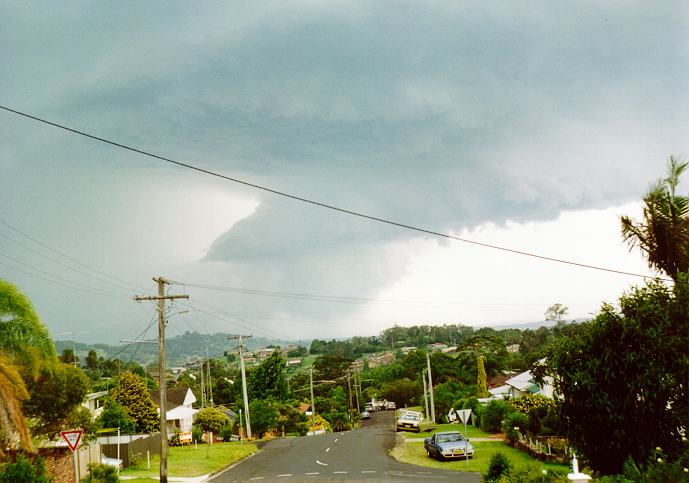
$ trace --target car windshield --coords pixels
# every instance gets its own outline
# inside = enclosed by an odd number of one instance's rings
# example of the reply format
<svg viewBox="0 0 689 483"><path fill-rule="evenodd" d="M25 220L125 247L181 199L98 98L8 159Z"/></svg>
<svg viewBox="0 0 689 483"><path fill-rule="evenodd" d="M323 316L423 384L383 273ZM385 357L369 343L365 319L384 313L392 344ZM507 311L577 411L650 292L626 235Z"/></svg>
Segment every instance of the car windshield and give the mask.
<svg viewBox="0 0 689 483"><path fill-rule="evenodd" d="M439 434L436 436L436 440L438 443L447 442L451 442L462 441L464 438L458 433L451 433L447 434Z"/></svg>
<svg viewBox="0 0 689 483"><path fill-rule="evenodd" d="M404 417L404 419L411 420L419 420L420 418L421 417L415 414L406 414Z"/></svg>

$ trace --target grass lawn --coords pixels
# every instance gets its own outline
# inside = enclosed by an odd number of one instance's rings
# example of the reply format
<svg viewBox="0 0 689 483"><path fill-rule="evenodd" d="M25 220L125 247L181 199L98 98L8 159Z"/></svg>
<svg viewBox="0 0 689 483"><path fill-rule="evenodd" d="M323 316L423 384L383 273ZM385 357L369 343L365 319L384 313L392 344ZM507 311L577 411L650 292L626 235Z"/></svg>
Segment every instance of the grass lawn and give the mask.
<svg viewBox="0 0 689 483"><path fill-rule="evenodd" d="M458 431L464 434L464 424L434 424L430 422L422 422L421 427L421 433L406 433L408 437L414 438L415 437L428 437L438 432L453 431ZM467 425L468 438L485 437L494 437L495 433L490 433L483 431L477 427L472 425Z"/></svg>
<svg viewBox="0 0 689 483"><path fill-rule="evenodd" d="M257 450L256 446L252 444L228 443L218 443L211 446L205 445L199 445L197 450L194 446L170 447L168 453L168 476L199 476L214 472L249 455ZM121 476L132 476L146 478L159 476L159 457L155 454L151 459L151 470L146 468L147 464L145 460L122 471Z"/></svg>
<svg viewBox="0 0 689 483"><path fill-rule="evenodd" d="M475 449L475 456L467 462L463 460L440 461L428 457L422 443L404 443L396 447L391 451L391 455L399 461L420 466L472 472L486 474L491 456L498 451L505 455L515 467L527 465L536 465L540 468L550 470L559 470L563 472L567 472L568 466L545 463L535 459L501 442L479 442L472 442Z"/></svg>

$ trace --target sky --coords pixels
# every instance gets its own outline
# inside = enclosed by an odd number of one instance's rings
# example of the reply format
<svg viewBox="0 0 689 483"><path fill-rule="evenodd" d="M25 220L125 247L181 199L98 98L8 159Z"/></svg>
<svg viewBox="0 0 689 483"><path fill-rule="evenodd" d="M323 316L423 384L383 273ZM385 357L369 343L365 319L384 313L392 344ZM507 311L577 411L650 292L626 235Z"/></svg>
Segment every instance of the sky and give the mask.
<svg viewBox="0 0 689 483"><path fill-rule="evenodd" d="M246 182L351 211L476 242L643 275L652 275L638 250L629 250L620 237L619 215L641 216L640 200L651 182L663 176L668 156L688 156L689 5L685 2L510 2L284 1L256 2L165 2L93 4L86 2L3 2L0 6L0 105L84 132ZM144 156L0 110L0 275L25 291L55 338L108 343L155 336L155 307L132 297L157 293L153 276L173 280L168 293L190 295L169 305L168 334L221 331L289 339L346 337L377 334L393 325L462 324L478 327L540 321L553 302L569 307L568 318L585 319L644 279L530 257L390 225L313 205Z"/></svg>

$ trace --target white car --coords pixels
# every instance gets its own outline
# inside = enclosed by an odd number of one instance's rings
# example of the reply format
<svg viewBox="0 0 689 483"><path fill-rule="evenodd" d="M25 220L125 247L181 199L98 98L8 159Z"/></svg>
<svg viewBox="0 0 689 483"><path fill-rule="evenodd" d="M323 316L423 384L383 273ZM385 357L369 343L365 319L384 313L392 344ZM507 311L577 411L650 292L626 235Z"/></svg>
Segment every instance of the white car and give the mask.
<svg viewBox="0 0 689 483"><path fill-rule="evenodd" d="M105 465L112 466L119 469L123 469L122 465L123 461L121 459L113 458L108 457L103 454L101 456L101 463Z"/></svg>
<svg viewBox="0 0 689 483"><path fill-rule="evenodd" d="M396 427L398 431L401 430L420 432L420 424L423 419L423 414L419 412L403 410L400 416L397 421Z"/></svg>

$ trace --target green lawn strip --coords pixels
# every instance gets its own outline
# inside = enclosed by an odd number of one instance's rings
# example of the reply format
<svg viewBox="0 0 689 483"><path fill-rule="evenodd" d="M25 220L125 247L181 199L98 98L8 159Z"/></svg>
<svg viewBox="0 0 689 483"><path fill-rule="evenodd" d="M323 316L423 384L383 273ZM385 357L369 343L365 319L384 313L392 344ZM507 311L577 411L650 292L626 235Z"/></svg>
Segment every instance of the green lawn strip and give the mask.
<svg viewBox="0 0 689 483"><path fill-rule="evenodd" d="M464 460L439 461L428 457L424 448L423 443L407 442L397 446L391 451L391 455L399 461L420 466L447 469L459 471L478 472L483 474L487 472L490 459L494 453L499 452L506 456L514 467L529 465L535 465L541 469L566 471L568 467L566 466L542 462L533 458L527 454L519 451L502 442L480 442L472 442L475 449L475 454L473 458L469 459L468 463Z"/></svg>
<svg viewBox="0 0 689 483"><path fill-rule="evenodd" d="M407 438L412 438L427 437L439 432L458 431L464 434L464 424L435 424L427 422L422 422L421 427L421 431L418 433L406 432L404 433ZM495 434L486 432L472 425L467 425L468 436L470 439L480 437L484 438L489 437L495 437Z"/></svg>
<svg viewBox="0 0 689 483"><path fill-rule="evenodd" d="M214 472L243 458L256 451L256 446L252 444L242 444L234 443L218 443L210 446L206 445L198 445L197 450L193 445L180 447L170 447L168 454L168 476L200 476ZM146 468L147 464L146 460L140 461L137 465L127 468L121 472L123 476L150 477L159 476L159 455L151 455L151 470Z"/></svg>

